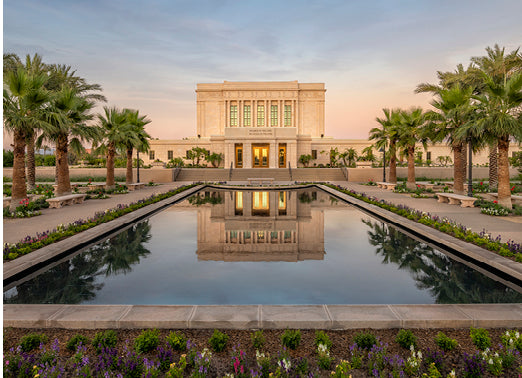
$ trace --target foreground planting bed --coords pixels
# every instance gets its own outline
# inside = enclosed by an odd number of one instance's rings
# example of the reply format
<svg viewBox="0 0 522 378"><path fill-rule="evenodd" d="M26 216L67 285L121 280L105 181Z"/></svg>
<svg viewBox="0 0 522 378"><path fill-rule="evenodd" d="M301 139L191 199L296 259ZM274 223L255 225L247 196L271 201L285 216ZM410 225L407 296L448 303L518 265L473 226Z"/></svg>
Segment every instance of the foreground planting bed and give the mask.
<svg viewBox="0 0 522 378"><path fill-rule="evenodd" d="M147 377L170 376L220 377L233 375L237 377L264 376L335 376L339 377L406 376L447 377L453 371L457 377L519 376L522 360L518 351L522 348L522 339L518 330L494 329L419 329L409 330L389 329L383 330L359 329L325 332L309 330L266 330L257 332L246 330L151 330L108 330L18 329L6 328L4 332L4 376L104 376ZM106 348L92 346L94 338ZM86 343L75 347L70 339ZM22 352L20 344L27 350L34 346L32 351ZM414 351L407 347L412 342L415 346Z"/></svg>

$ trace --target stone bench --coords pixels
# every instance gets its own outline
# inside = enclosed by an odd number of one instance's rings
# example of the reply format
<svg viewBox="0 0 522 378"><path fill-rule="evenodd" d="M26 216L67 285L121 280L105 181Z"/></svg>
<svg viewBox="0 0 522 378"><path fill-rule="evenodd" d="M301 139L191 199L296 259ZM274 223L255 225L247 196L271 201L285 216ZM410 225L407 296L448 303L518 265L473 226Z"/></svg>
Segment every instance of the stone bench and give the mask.
<svg viewBox="0 0 522 378"><path fill-rule="evenodd" d="M377 187L389 190L394 190L397 184L398 183L380 182L376 182L377 186Z"/></svg>
<svg viewBox="0 0 522 378"><path fill-rule="evenodd" d="M131 184L126 184L127 187L129 191L139 190L144 188L145 187L145 183L135 183Z"/></svg>
<svg viewBox="0 0 522 378"><path fill-rule="evenodd" d="M437 185L435 183L423 182L417 182L418 187L422 188L423 189L435 189L433 188Z"/></svg>
<svg viewBox="0 0 522 378"><path fill-rule="evenodd" d="M260 184L261 185L264 183L273 184L274 180L274 178L247 178L248 184L250 185L256 183Z"/></svg>
<svg viewBox="0 0 522 378"><path fill-rule="evenodd" d="M86 196L86 194L70 194L72 195L68 195L52 198L50 198L46 200L49 204L51 209L52 208L61 208L62 206L74 204L82 204Z"/></svg>
<svg viewBox="0 0 522 378"><path fill-rule="evenodd" d="M522 205L522 196L516 195L511 195L511 199L513 204ZM498 193L487 193L487 195L495 199L496 201L498 198Z"/></svg>
<svg viewBox="0 0 522 378"><path fill-rule="evenodd" d="M452 193L437 193L438 201L438 202L443 203L456 204L456 205L460 204L461 207L474 207L474 203L476 200L476 198Z"/></svg>
<svg viewBox="0 0 522 378"><path fill-rule="evenodd" d="M92 183L91 183L87 185L87 188L90 190L94 190L105 189L105 184L101 183L96 184Z"/></svg>

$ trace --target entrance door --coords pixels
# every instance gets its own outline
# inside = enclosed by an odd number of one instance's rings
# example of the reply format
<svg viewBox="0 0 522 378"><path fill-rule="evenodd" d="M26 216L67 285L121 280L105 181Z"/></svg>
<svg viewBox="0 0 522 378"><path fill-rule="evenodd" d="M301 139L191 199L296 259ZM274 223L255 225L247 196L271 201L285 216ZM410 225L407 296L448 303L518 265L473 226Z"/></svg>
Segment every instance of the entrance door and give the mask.
<svg viewBox="0 0 522 378"><path fill-rule="evenodd" d="M286 144L279 144L279 150L278 154L279 168L286 168Z"/></svg>
<svg viewBox="0 0 522 378"><path fill-rule="evenodd" d="M260 145L262 144L258 145L252 145L252 167L255 168L268 168L269 166L269 145L267 144Z"/></svg>
<svg viewBox="0 0 522 378"><path fill-rule="evenodd" d="M241 144L236 144L235 147L235 163L236 168L242 168L243 160L243 145Z"/></svg>

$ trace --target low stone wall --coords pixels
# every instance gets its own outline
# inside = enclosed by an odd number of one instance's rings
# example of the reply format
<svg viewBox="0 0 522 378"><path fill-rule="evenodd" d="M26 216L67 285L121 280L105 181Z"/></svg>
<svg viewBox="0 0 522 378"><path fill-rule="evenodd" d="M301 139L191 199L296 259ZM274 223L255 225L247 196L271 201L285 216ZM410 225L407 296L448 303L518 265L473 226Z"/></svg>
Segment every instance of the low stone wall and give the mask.
<svg viewBox="0 0 522 378"><path fill-rule="evenodd" d="M382 181L383 175L383 168L348 168L348 176L350 182L366 182L370 180L377 181ZM159 168L152 168L148 169L140 168L140 182L148 182L163 183L172 182L173 169ZM415 173L416 177L425 177L433 179L447 179L451 180L453 176L453 167L415 167ZM106 168L70 168L70 177L85 177L89 176L96 177L106 177ZM43 177L54 178L55 172L55 167L36 167L36 173L37 177ZM489 171L488 167L473 167L473 177L476 179L487 179L489 175ZM397 167L397 176L400 178L407 178L407 167ZM115 175L120 177L125 176L126 168L115 168ZM3 168L3 177L12 177L12 168ZM510 178L517 178L520 172L515 168L510 168ZM135 182L137 176L136 169L133 172ZM389 178L389 168L386 171L386 177ZM308 168L298 168L302 170ZM202 181L206 177L201 177ZM322 171L318 168L318 172Z"/></svg>
<svg viewBox="0 0 522 378"><path fill-rule="evenodd" d="M148 182L153 181L156 183L165 183L172 182L172 177L173 169L157 168L150 168L148 169L140 168L140 182L148 183ZM106 168L70 168L69 173L71 178L78 177L106 177ZM37 178L55 178L55 167L36 167L36 174ZM115 177L125 177L126 173L126 168L115 168ZM12 168L3 168L3 177L12 177ZM136 181L137 175L137 170L133 168L133 173L134 181Z"/></svg>

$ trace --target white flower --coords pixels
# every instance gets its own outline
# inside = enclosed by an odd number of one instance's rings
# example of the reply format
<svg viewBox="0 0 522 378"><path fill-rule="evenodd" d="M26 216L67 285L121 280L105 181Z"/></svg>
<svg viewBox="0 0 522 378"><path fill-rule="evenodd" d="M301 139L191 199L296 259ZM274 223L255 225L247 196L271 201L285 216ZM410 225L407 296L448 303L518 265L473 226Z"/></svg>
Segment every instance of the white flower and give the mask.
<svg viewBox="0 0 522 378"><path fill-rule="evenodd" d="M422 355L421 351L418 351L417 355L419 359L422 359Z"/></svg>
<svg viewBox="0 0 522 378"><path fill-rule="evenodd" d="M515 337L517 340L520 336L520 335L518 331L516 332L515 333Z"/></svg>
<svg viewBox="0 0 522 378"><path fill-rule="evenodd" d="M491 358L488 360L488 364L493 365L493 361Z"/></svg>
<svg viewBox="0 0 522 378"><path fill-rule="evenodd" d="M449 374L450 377L455 378L456 376L455 370L452 370Z"/></svg>

